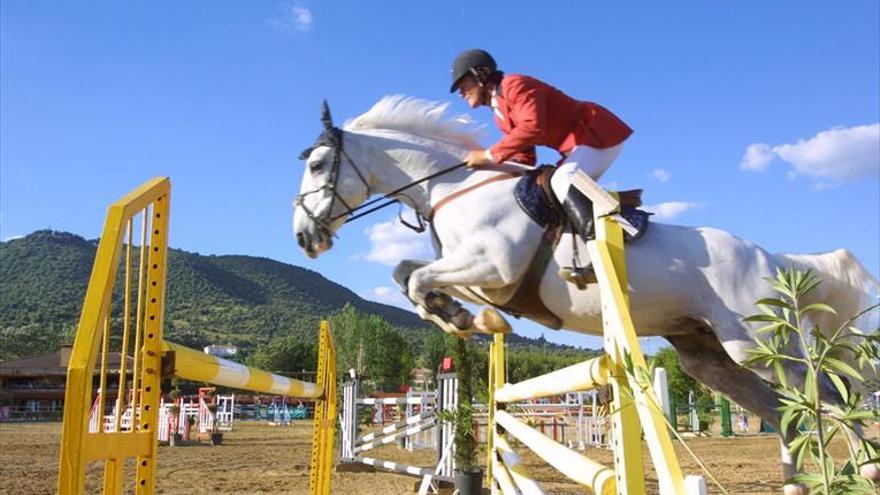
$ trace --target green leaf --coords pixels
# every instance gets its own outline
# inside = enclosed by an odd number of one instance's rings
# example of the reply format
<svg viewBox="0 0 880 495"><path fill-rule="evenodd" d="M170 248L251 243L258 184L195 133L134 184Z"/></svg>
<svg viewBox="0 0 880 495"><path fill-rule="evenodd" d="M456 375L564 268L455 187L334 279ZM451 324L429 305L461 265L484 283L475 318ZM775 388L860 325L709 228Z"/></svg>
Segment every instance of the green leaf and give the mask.
<svg viewBox="0 0 880 495"><path fill-rule="evenodd" d="M775 332L779 330L783 325L782 323L774 323L769 325L763 326L755 330L754 329L755 334L763 334Z"/></svg>
<svg viewBox="0 0 880 495"><path fill-rule="evenodd" d="M846 385L843 381L837 374L833 373L828 373L828 376L834 385L844 402L848 402L849 391Z"/></svg>
<svg viewBox="0 0 880 495"><path fill-rule="evenodd" d="M832 369L847 375L859 381L864 381L864 380L860 373L848 364L838 359L831 357L826 357L825 362L829 369Z"/></svg>
<svg viewBox="0 0 880 495"><path fill-rule="evenodd" d="M793 309L791 305L779 299L771 298L764 298L759 300L754 304L758 305L773 306L789 309Z"/></svg>
<svg viewBox="0 0 880 495"><path fill-rule="evenodd" d="M822 282L821 279L815 278L811 278L805 281L798 290L798 295L801 296L805 295L811 291Z"/></svg>
<svg viewBox="0 0 880 495"><path fill-rule="evenodd" d="M777 378L777 382L781 387L786 388L787 386L787 381L785 376L785 372L783 366L778 362L774 362L773 365L774 371Z"/></svg>
<svg viewBox="0 0 880 495"><path fill-rule="evenodd" d="M803 464L804 457L809 450L809 437L805 436L798 436L788 444L789 453L795 457L796 465L800 468Z"/></svg>
<svg viewBox="0 0 880 495"><path fill-rule="evenodd" d="M777 315L764 315L754 315L744 318L743 321L748 322L769 322L782 324L786 322Z"/></svg>
<svg viewBox="0 0 880 495"><path fill-rule="evenodd" d="M816 386L814 376L811 370L808 370L805 375L804 388L804 393L809 399L812 404L812 399L815 395Z"/></svg>
<svg viewBox="0 0 880 495"><path fill-rule="evenodd" d="M780 419L780 423L779 430L784 432L788 430L788 426L790 422L794 419L795 411L793 408L784 408L783 414ZM791 443L797 442L801 438L797 438ZM792 445L789 445L790 448L793 448Z"/></svg>
<svg viewBox="0 0 880 495"><path fill-rule="evenodd" d="M804 314L810 311L826 312L831 313L836 315L837 311L830 306L826 304L822 303L814 303L805 307L800 310L800 314Z"/></svg>

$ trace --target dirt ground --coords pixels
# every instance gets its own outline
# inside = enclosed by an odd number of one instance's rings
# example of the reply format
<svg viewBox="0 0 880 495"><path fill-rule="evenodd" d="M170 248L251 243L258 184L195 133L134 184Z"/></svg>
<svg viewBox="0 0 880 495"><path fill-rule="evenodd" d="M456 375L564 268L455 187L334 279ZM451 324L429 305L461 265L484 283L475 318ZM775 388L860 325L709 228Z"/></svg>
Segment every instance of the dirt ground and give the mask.
<svg viewBox="0 0 880 495"><path fill-rule="evenodd" d="M161 446L159 450L159 474L157 480L157 494L305 494L308 489L312 423L302 420L289 428L255 423L236 422L235 431L225 434L222 446L212 447L207 443L175 448ZM54 494L56 490L61 423L4 424L0 425L0 494L17 495ZM778 444L774 435L730 438L694 438L687 442L730 493L743 494L781 493L781 475ZM343 473L333 473L332 488L333 494L412 494L415 478L391 473ZM585 491L564 478L540 459L519 449L529 469L548 493L581 494ZM422 466L430 466L436 455L430 450L408 452L395 446L387 446L375 451L375 457ZM86 493L100 493L100 466L96 463L91 470ZM698 467L680 446L676 446L685 474L698 474ZM612 452L602 449L589 449L585 454L606 465L612 465ZM650 493L656 493L656 477L649 469L646 474ZM710 493L720 493L710 485ZM646 451L646 466L651 465ZM842 449L835 454L844 455Z"/></svg>

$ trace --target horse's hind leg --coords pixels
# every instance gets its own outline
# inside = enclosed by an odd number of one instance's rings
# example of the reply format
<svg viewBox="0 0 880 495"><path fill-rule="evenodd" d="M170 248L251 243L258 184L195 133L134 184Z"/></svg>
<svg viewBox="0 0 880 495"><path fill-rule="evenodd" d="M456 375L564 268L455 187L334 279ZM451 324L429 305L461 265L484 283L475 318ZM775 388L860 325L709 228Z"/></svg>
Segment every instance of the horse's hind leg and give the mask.
<svg viewBox="0 0 880 495"><path fill-rule="evenodd" d="M699 332L665 337L677 351L683 371L698 381L725 395L738 404L765 420L781 436L783 473L786 480L797 473L794 461L788 452L787 441L793 438L794 431L782 432L780 427L781 413L775 409L782 405L779 395L763 380L756 374L741 366L731 358L714 333L702 327ZM800 485L785 485L785 494L806 493L805 488Z"/></svg>

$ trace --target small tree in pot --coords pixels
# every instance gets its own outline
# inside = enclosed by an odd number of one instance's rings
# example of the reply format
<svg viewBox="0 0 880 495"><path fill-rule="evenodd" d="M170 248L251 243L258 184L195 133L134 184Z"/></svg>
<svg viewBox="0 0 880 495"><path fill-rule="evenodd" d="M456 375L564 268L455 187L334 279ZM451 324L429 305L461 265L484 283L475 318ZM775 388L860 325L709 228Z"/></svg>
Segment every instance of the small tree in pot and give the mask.
<svg viewBox="0 0 880 495"><path fill-rule="evenodd" d="M180 409L179 405L180 391L174 383L175 387L168 394L168 398L171 404L168 408L169 418L169 446L175 447L180 442L179 421L179 417Z"/></svg>
<svg viewBox="0 0 880 495"><path fill-rule="evenodd" d="M456 466L455 479L455 486L460 495L473 495L482 493L482 479L483 473L477 459L477 441L474 435L474 409L472 403L473 392L472 387L473 357L472 351L463 339L457 338L455 343L454 352L455 368L458 379L458 407L451 416L455 426L454 443L455 449L454 458Z"/></svg>
<svg viewBox="0 0 880 495"><path fill-rule="evenodd" d="M215 397L215 389L210 389L206 391L205 396L209 402L206 406L211 416L211 432L210 437L212 446L222 445L223 434L218 429L218 424L216 415L217 411L217 405Z"/></svg>

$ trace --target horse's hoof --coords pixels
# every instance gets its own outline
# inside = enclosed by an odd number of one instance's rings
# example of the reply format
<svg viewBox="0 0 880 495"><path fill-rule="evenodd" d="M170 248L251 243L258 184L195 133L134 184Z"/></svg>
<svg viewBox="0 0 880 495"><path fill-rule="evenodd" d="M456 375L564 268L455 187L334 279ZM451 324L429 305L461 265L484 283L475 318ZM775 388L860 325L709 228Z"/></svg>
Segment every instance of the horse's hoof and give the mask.
<svg viewBox="0 0 880 495"><path fill-rule="evenodd" d="M480 311L474 320L474 326L478 328L480 331L492 334L499 333L504 334L508 334L512 332L511 327L505 318L494 308L490 307L487 307L480 310Z"/></svg>
<svg viewBox="0 0 880 495"><path fill-rule="evenodd" d="M460 330L463 331L471 329L474 325L474 317L468 310L461 308L451 317L451 321L453 325Z"/></svg>
<svg viewBox="0 0 880 495"><path fill-rule="evenodd" d="M809 495L809 489L804 484L798 483L784 485L783 490L784 495Z"/></svg>
<svg viewBox="0 0 880 495"><path fill-rule="evenodd" d="M437 315L430 312L421 305L416 305L416 312L423 320L432 322L445 332L460 338L467 339L471 337L474 329L461 331L453 324L444 320Z"/></svg>
<svg viewBox="0 0 880 495"><path fill-rule="evenodd" d="M870 464L865 464L860 467L860 475L866 478L875 482L880 482L880 464L874 463Z"/></svg>

